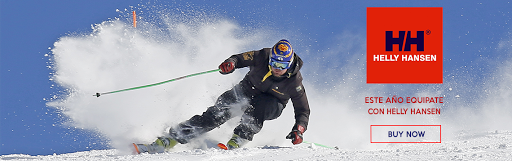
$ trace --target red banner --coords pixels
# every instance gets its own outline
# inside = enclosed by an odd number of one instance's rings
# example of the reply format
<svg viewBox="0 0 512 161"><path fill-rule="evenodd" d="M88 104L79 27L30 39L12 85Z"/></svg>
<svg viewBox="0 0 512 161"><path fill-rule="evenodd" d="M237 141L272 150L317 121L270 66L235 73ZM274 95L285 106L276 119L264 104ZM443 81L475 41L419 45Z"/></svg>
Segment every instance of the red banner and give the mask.
<svg viewBox="0 0 512 161"><path fill-rule="evenodd" d="M443 83L443 38L442 13L443 11L441 7L367 7L367 83Z"/></svg>

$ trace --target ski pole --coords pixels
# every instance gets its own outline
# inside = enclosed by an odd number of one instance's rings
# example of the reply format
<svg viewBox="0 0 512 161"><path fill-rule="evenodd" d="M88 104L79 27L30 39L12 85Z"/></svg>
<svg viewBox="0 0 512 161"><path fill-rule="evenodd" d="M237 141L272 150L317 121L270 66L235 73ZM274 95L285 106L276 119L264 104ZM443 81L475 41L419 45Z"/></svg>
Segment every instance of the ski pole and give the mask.
<svg viewBox="0 0 512 161"><path fill-rule="evenodd" d="M301 143L312 144L323 147L331 149L339 150L340 149L336 146L337 147L332 147L320 144L312 142L304 141Z"/></svg>
<svg viewBox="0 0 512 161"><path fill-rule="evenodd" d="M98 97L102 95L115 93L127 91L138 89L155 86L171 82L182 79L195 76L204 74L214 72L220 71L220 69L216 69L214 70L213 70L197 73L192 74L176 78L160 82L152 84L141 86L124 89L108 92L100 93L96 93L96 94L92 96L94 96Z"/></svg>

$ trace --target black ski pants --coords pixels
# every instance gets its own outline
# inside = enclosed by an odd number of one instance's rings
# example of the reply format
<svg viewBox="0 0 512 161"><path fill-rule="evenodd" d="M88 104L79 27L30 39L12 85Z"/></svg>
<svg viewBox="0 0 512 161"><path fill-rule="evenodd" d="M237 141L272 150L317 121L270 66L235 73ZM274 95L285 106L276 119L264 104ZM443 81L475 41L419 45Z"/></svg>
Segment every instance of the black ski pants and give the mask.
<svg viewBox="0 0 512 161"><path fill-rule="evenodd" d="M183 144L187 143L190 140L217 127L218 127L230 119L236 116L242 115L240 123L234 130L234 133L247 140L252 140L253 136L260 131L265 120L272 120L277 118L281 115L282 111L286 106L280 102L279 99L269 94L264 93L253 96L247 96L239 83L231 89L225 92L220 96L218 98L214 106L209 107L202 115L196 115L172 128L169 131L171 137Z"/></svg>

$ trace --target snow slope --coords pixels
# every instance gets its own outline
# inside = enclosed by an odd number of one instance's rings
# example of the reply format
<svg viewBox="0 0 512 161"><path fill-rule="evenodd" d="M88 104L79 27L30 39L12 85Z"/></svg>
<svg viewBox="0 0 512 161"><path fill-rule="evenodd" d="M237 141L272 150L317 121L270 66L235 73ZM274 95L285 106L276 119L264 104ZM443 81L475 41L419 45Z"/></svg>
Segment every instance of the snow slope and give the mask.
<svg viewBox="0 0 512 161"><path fill-rule="evenodd" d="M179 160L208 160L212 161L241 160L512 160L512 132L508 131L492 131L494 132L470 133L461 133L456 140L433 144L388 144L386 149L378 150L361 150L341 149L337 150L320 147L310 144L303 144L296 146L289 147L277 146L264 146L249 148L244 148L227 151L214 148L175 151L158 154L124 155L118 154L118 151L114 149L108 150L96 150L56 155L38 156L34 156L19 154L6 155L0 156L0 160L49 160L54 161L77 160L116 160L135 161L168 160L176 161Z"/></svg>

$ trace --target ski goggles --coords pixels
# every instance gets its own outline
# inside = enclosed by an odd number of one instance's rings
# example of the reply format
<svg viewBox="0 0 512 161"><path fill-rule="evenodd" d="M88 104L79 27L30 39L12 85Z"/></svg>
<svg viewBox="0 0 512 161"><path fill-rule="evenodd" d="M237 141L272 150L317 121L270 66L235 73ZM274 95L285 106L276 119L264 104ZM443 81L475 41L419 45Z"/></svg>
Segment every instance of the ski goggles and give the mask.
<svg viewBox="0 0 512 161"><path fill-rule="evenodd" d="M290 67L291 63L292 62L289 62L275 61L271 59L270 63L271 67L282 70L287 69Z"/></svg>

